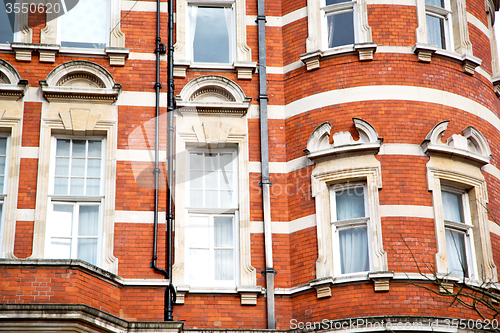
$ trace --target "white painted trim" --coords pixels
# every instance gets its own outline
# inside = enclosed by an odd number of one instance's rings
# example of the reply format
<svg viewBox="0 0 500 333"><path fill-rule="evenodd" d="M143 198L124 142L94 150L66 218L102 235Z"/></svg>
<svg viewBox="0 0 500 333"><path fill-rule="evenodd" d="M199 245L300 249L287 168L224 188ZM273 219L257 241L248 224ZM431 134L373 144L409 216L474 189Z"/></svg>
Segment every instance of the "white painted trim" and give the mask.
<svg viewBox="0 0 500 333"><path fill-rule="evenodd" d="M406 54L414 54L414 53L411 46L392 46L386 45L388 46L381 45L377 45L377 49L376 52L379 53L387 53Z"/></svg>
<svg viewBox="0 0 500 333"><path fill-rule="evenodd" d="M378 155L395 155L416 156L426 156L422 149L420 145L414 144L406 144L393 143L389 144L382 144Z"/></svg>
<svg viewBox="0 0 500 333"><path fill-rule="evenodd" d="M487 121L500 131L500 119L490 110L484 106L470 99L457 94L431 88L396 85L375 85L371 86L363 86L329 91L308 96L288 104L285 107L285 116L287 119L312 110L334 105L356 102L383 100L395 100L425 102L443 105L462 110L477 116Z"/></svg>
<svg viewBox="0 0 500 333"><path fill-rule="evenodd" d="M123 286L135 286L156 287L164 287L169 285L169 280L165 279L132 279L120 278L120 281Z"/></svg>
<svg viewBox="0 0 500 333"><path fill-rule="evenodd" d="M17 209L16 212L16 221L34 221L35 219L35 210L33 209Z"/></svg>
<svg viewBox="0 0 500 333"><path fill-rule="evenodd" d="M477 28L490 39L491 39L491 34L489 30L486 25L485 25L477 18L472 14L468 12L467 13L467 22L471 24Z"/></svg>
<svg viewBox="0 0 500 333"><path fill-rule="evenodd" d="M307 17L307 7L303 7L287 14L281 17L277 16L266 16L266 26L271 27L282 27L289 24L299 20ZM252 26L256 26L256 20L257 16L253 15L246 15L246 24Z"/></svg>
<svg viewBox="0 0 500 333"><path fill-rule="evenodd" d="M273 234L290 234L296 232L316 226L316 214L311 215L296 219L289 222L283 222L285 221L277 222L272 222L271 225ZM264 233L264 225L262 221L253 221L250 223L251 233Z"/></svg>
<svg viewBox="0 0 500 333"><path fill-rule="evenodd" d="M154 211L134 211L114 210L115 219L114 217L115 223L154 223ZM159 223L165 223L166 216L165 212L160 211L158 217Z"/></svg>
<svg viewBox="0 0 500 333"><path fill-rule="evenodd" d="M121 11L147 12L156 12L156 2L154 1L139 1L121 0ZM167 13L167 4L166 2L162 2L161 4L160 2L160 12L165 13Z"/></svg>
<svg viewBox="0 0 500 333"><path fill-rule="evenodd" d="M118 149L116 155L117 161L122 161L145 162L154 162L155 154L154 150L146 150L124 149ZM166 151L159 151L159 161L166 161Z"/></svg>
<svg viewBox="0 0 500 333"><path fill-rule="evenodd" d="M483 68L479 66L475 68L475 72L481 75L491 82L492 78L492 76L483 69Z"/></svg>
<svg viewBox="0 0 500 333"><path fill-rule="evenodd" d="M493 221L489 220L489 228L490 232L499 236L500 236L500 226L496 223Z"/></svg>
<svg viewBox="0 0 500 333"><path fill-rule="evenodd" d="M37 159L39 156L39 148L37 147L21 147L21 152L20 150L21 158L32 158Z"/></svg>
<svg viewBox="0 0 500 333"><path fill-rule="evenodd" d="M146 53L134 52L130 52L129 55L129 60L133 60L150 61L155 61L156 59L156 55L153 53ZM160 60L163 61L167 61L166 58L166 56L161 56Z"/></svg>
<svg viewBox="0 0 500 333"><path fill-rule="evenodd" d="M487 164L481 169L484 171L488 173L493 176L499 180L500 180L500 171L498 168L491 164Z"/></svg>
<svg viewBox="0 0 500 333"><path fill-rule="evenodd" d="M412 6L416 6L416 1L414 0L366 0L367 5L399 5Z"/></svg>
<svg viewBox="0 0 500 333"><path fill-rule="evenodd" d="M432 206L405 205L380 205L380 211L381 217L408 217L423 218L434 219L434 210Z"/></svg>
<svg viewBox="0 0 500 333"><path fill-rule="evenodd" d="M266 70L267 74L280 74L282 75L302 67L306 65L300 60L296 61L282 67L274 67L270 66L266 67Z"/></svg>
<svg viewBox="0 0 500 333"><path fill-rule="evenodd" d="M269 167L270 173L279 173L284 174L299 170L307 166L312 165L312 162L305 156L291 160L287 162L270 162ZM249 173L261 173L261 162L249 162Z"/></svg>
<svg viewBox="0 0 500 333"><path fill-rule="evenodd" d="M119 106L135 106L150 107L154 107L156 101L154 92L141 92L127 91L123 91L119 96L116 104ZM166 93L160 93L160 107L166 107Z"/></svg>

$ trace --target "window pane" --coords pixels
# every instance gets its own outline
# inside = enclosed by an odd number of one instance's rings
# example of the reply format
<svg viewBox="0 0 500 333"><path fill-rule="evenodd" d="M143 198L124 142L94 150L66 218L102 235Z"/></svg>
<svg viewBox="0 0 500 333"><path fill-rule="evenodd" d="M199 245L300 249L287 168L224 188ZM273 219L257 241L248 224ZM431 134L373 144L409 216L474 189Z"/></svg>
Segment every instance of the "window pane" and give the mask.
<svg viewBox="0 0 500 333"><path fill-rule="evenodd" d="M231 191L222 191L220 192L221 200L221 208L227 208L235 206L233 203L233 192Z"/></svg>
<svg viewBox="0 0 500 333"><path fill-rule="evenodd" d="M233 186L233 176L232 172L226 172L222 171L221 174L220 181L220 185L221 189L231 189Z"/></svg>
<svg viewBox="0 0 500 333"><path fill-rule="evenodd" d="M79 0L74 9L61 16L61 46L95 48L105 48L108 42L109 36L109 27L108 29L109 16L108 1L98 0Z"/></svg>
<svg viewBox="0 0 500 333"><path fill-rule="evenodd" d="M215 280L234 280L234 269L233 250L214 250L215 272Z"/></svg>
<svg viewBox="0 0 500 333"><path fill-rule="evenodd" d="M12 27L11 22L9 18L10 15L12 20L14 17L13 18L14 13L13 12L9 15L8 15L4 4L5 4L6 1L0 1L0 44L11 43L13 40L13 36L14 36ZM11 1L9 2L12 4L15 2Z"/></svg>
<svg viewBox="0 0 500 333"><path fill-rule="evenodd" d="M191 171L190 174L190 188L203 189L203 175L204 173L200 171Z"/></svg>
<svg viewBox="0 0 500 333"><path fill-rule="evenodd" d="M209 273L210 262L209 251L208 249L190 249L189 254L190 269L189 270L189 279L193 281L202 281L207 280L207 276Z"/></svg>
<svg viewBox="0 0 500 333"><path fill-rule="evenodd" d="M71 182L70 194L75 195L83 195L84 193L84 179L80 178L73 178L72 177Z"/></svg>
<svg viewBox="0 0 500 333"><path fill-rule="evenodd" d="M205 207L211 208L215 208L219 207L218 202L218 191L205 191Z"/></svg>
<svg viewBox="0 0 500 333"><path fill-rule="evenodd" d="M196 16L195 23L191 23L191 27L194 32L193 45L193 58L195 62L230 63L230 33L228 29L233 29L232 25L232 9L228 8L206 7L191 7L192 10L197 12L196 15L191 15L192 19Z"/></svg>
<svg viewBox="0 0 500 333"><path fill-rule="evenodd" d="M54 194L68 194L68 178L55 178L54 183Z"/></svg>
<svg viewBox="0 0 500 333"><path fill-rule="evenodd" d="M214 217L214 247L233 247L233 217Z"/></svg>
<svg viewBox="0 0 500 333"><path fill-rule="evenodd" d="M69 158L64 158L57 157L56 160L55 175L64 176L68 176L69 174Z"/></svg>
<svg viewBox="0 0 500 333"><path fill-rule="evenodd" d="M437 46L437 47L442 49L446 49L446 43L444 29L444 19L442 18L430 15L426 15L427 26L428 34L428 44Z"/></svg>
<svg viewBox="0 0 500 333"><path fill-rule="evenodd" d="M218 154L205 154L205 170L209 171L217 170L218 168Z"/></svg>
<svg viewBox="0 0 500 333"><path fill-rule="evenodd" d="M72 162L71 171L71 175L74 176L85 176L85 159L79 158L73 158L71 164Z"/></svg>
<svg viewBox="0 0 500 333"><path fill-rule="evenodd" d="M191 190L190 193L190 206L193 207L203 207L203 191L197 190Z"/></svg>
<svg viewBox="0 0 500 333"><path fill-rule="evenodd" d="M342 274L369 271L369 258L368 249L367 228L363 226L362 228L344 229L339 230L339 241L340 251L341 271Z"/></svg>
<svg viewBox="0 0 500 333"><path fill-rule="evenodd" d="M442 191L443 216L445 221L451 221L463 223L464 222L463 215L463 210L462 195L460 194Z"/></svg>
<svg viewBox="0 0 500 333"><path fill-rule="evenodd" d="M102 142L100 141L89 141L88 144L88 157L94 157L101 158L101 150Z"/></svg>
<svg viewBox="0 0 500 333"><path fill-rule="evenodd" d="M210 244L209 235L209 218L206 216L191 216L190 219L189 229L187 231L189 242L189 247L202 248L209 248Z"/></svg>
<svg viewBox="0 0 500 333"><path fill-rule="evenodd" d="M56 152L56 156L61 157L59 156L64 156L69 157L70 155L70 140L61 139L57 139L57 145Z"/></svg>
<svg viewBox="0 0 500 333"><path fill-rule="evenodd" d="M72 237L73 210L74 206L72 205L65 205L53 204L53 213L50 217L50 232L52 236L59 237Z"/></svg>
<svg viewBox="0 0 500 333"><path fill-rule="evenodd" d="M86 195L99 195L100 193L100 179L87 179Z"/></svg>
<svg viewBox="0 0 500 333"><path fill-rule="evenodd" d="M357 218L361 217L365 217L364 198L364 189L361 187L354 188L350 188L340 191L335 192L336 202L336 212L338 221L343 220Z"/></svg>
<svg viewBox="0 0 500 333"><path fill-rule="evenodd" d="M72 154L73 157L86 157L86 141L84 140L73 140L73 144L72 149L73 149Z"/></svg>
<svg viewBox="0 0 500 333"><path fill-rule="evenodd" d="M218 173L216 172L207 172L205 175L205 188L208 189L218 189Z"/></svg>
<svg viewBox="0 0 500 333"><path fill-rule="evenodd" d="M229 153L221 153L220 156L220 168L223 170L228 171L232 171L233 154Z"/></svg>
<svg viewBox="0 0 500 333"><path fill-rule="evenodd" d="M195 169L202 170L203 168L203 153L191 153L190 156L190 168L191 170Z"/></svg>
<svg viewBox="0 0 500 333"><path fill-rule="evenodd" d="M84 238L85 239L78 239L77 254L77 259L80 259L88 262L95 265L97 264L97 239L92 238L88 239Z"/></svg>
<svg viewBox="0 0 500 333"><path fill-rule="evenodd" d="M468 277L468 267L465 248L465 234L449 230L446 230L446 241L448 256L449 272L456 275Z"/></svg>
<svg viewBox="0 0 500 333"><path fill-rule="evenodd" d="M71 257L71 239L52 238L50 246L47 252L47 258L70 259Z"/></svg>
<svg viewBox="0 0 500 333"><path fill-rule="evenodd" d="M425 0L425 3L431 5L438 7L444 8L444 1L442 0Z"/></svg>
<svg viewBox="0 0 500 333"><path fill-rule="evenodd" d="M87 177L100 177L101 169L101 160L99 159L89 159L87 162Z"/></svg>
<svg viewBox="0 0 500 333"><path fill-rule="evenodd" d="M354 44L354 31L353 16L353 12L346 12L327 16L328 40L328 47L331 48L339 46L344 45Z"/></svg>
<svg viewBox="0 0 500 333"><path fill-rule="evenodd" d="M6 156L6 150L7 138L0 138L0 156Z"/></svg>
<svg viewBox="0 0 500 333"><path fill-rule="evenodd" d="M79 209L79 213L78 236L98 236L99 211L99 206L95 205L82 205Z"/></svg>
<svg viewBox="0 0 500 333"><path fill-rule="evenodd" d="M346 2L350 2L350 0L326 0L326 6L335 4L340 3Z"/></svg>

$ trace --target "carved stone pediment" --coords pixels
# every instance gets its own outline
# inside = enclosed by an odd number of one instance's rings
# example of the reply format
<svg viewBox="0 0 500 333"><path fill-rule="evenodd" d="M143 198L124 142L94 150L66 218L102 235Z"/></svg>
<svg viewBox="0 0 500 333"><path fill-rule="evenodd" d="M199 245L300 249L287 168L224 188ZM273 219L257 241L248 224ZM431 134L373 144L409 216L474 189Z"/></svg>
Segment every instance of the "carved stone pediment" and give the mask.
<svg viewBox="0 0 500 333"><path fill-rule="evenodd" d="M19 74L14 67L4 60L0 59L0 97L4 100L17 100L23 97L28 86L28 81L21 79Z"/></svg>

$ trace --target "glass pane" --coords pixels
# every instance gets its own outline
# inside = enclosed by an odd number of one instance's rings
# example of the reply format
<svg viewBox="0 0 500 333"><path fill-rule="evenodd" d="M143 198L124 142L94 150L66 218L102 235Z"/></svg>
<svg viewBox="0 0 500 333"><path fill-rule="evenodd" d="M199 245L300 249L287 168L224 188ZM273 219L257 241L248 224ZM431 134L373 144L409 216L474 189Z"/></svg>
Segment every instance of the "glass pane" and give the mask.
<svg viewBox="0 0 500 333"><path fill-rule="evenodd" d="M79 0L75 8L67 13L61 16L61 46L95 48L105 48L108 42L109 36L109 16L108 1L96 0Z"/></svg>
<svg viewBox="0 0 500 333"><path fill-rule="evenodd" d="M228 171L232 171L232 168L233 154L229 153L221 153L220 156L220 168L223 170Z"/></svg>
<svg viewBox="0 0 500 333"><path fill-rule="evenodd" d="M83 195L84 193L84 179L80 178L73 178L72 177L71 182L70 194L75 195Z"/></svg>
<svg viewBox="0 0 500 333"><path fill-rule="evenodd" d="M444 1L442 0L425 0L425 3L431 5L438 7L444 8Z"/></svg>
<svg viewBox="0 0 500 333"><path fill-rule="evenodd" d="M218 173L216 172L209 172L205 174L205 188L208 189L218 189Z"/></svg>
<svg viewBox="0 0 500 333"><path fill-rule="evenodd" d="M57 157L56 160L55 175L66 176L70 175L69 174L69 158L65 158Z"/></svg>
<svg viewBox="0 0 500 333"><path fill-rule="evenodd" d="M84 238L84 239L80 238L79 240L78 238L77 253L77 259L80 259L88 262L94 265L98 264L97 263L97 239L92 238L88 239Z"/></svg>
<svg viewBox="0 0 500 333"><path fill-rule="evenodd" d="M214 217L214 247L233 247L233 217Z"/></svg>
<svg viewBox="0 0 500 333"><path fill-rule="evenodd" d="M340 3L346 2L350 2L350 0L326 0L326 6L335 4Z"/></svg>
<svg viewBox="0 0 500 333"><path fill-rule="evenodd" d="M75 157L86 157L86 141L84 140L73 140L73 147L72 156Z"/></svg>
<svg viewBox="0 0 500 333"><path fill-rule="evenodd" d="M227 208L235 206L233 202L233 192L231 191L220 191L221 201L221 208Z"/></svg>
<svg viewBox="0 0 500 333"><path fill-rule="evenodd" d="M220 176L220 187L223 189L232 189L233 185L233 173L231 172L226 172L222 171Z"/></svg>
<svg viewBox="0 0 500 333"><path fill-rule="evenodd" d="M352 11L327 16L328 40L328 47L331 48L344 45L354 44L354 32L353 15Z"/></svg>
<svg viewBox="0 0 500 333"><path fill-rule="evenodd" d="M78 176L82 177L85 176L85 159L77 158L72 158L71 175L74 176Z"/></svg>
<svg viewBox="0 0 500 333"><path fill-rule="evenodd" d="M4 188L4 184L5 178L2 176L0 176L0 193L5 193Z"/></svg>
<svg viewBox="0 0 500 333"><path fill-rule="evenodd" d="M369 271L369 260L368 247L367 228L363 226L362 228L344 229L339 230L339 241L340 251L341 271L342 274Z"/></svg>
<svg viewBox="0 0 500 333"><path fill-rule="evenodd" d="M217 170L218 168L218 154L206 154L205 157L205 170L210 171Z"/></svg>
<svg viewBox="0 0 500 333"><path fill-rule="evenodd" d="M206 216L190 216L190 223L187 231L187 235L189 240L189 247L194 248L208 248L210 243L209 236L209 218Z"/></svg>
<svg viewBox="0 0 500 333"><path fill-rule="evenodd" d="M64 139L57 139L56 156L66 156L66 157L70 156L70 140Z"/></svg>
<svg viewBox="0 0 500 333"><path fill-rule="evenodd" d="M71 239L52 238L51 241L49 248L47 252L47 258L68 259L72 258L71 257Z"/></svg>
<svg viewBox="0 0 500 333"><path fill-rule="evenodd" d="M101 169L101 160L99 159L89 159L87 162L87 177L100 177Z"/></svg>
<svg viewBox="0 0 500 333"><path fill-rule="evenodd" d="M11 22L13 22L14 16L14 12L13 12L9 15L7 13L6 9L4 5L7 1L0 1L0 44L9 43L13 42L13 36L14 36L12 27ZM12 5L15 1L9 1ZM12 16L11 17L12 21L9 20L9 16Z"/></svg>
<svg viewBox="0 0 500 333"><path fill-rule="evenodd" d="M68 178L55 178L54 183L54 194L68 194Z"/></svg>
<svg viewBox="0 0 500 333"><path fill-rule="evenodd" d="M191 171L190 174L190 188L204 189L203 188L203 172L199 171Z"/></svg>
<svg viewBox="0 0 500 333"><path fill-rule="evenodd" d="M86 195L99 195L100 193L100 179L87 179L87 182Z"/></svg>
<svg viewBox="0 0 500 333"><path fill-rule="evenodd" d="M202 170L203 168L203 153L190 153L190 168L191 170L195 169Z"/></svg>
<svg viewBox="0 0 500 333"><path fill-rule="evenodd" d="M0 138L0 156L6 156L6 147L7 139L5 138Z"/></svg>
<svg viewBox="0 0 500 333"><path fill-rule="evenodd" d="M98 236L99 212L99 206L95 205L82 205L79 209L79 213L78 236Z"/></svg>
<svg viewBox="0 0 500 333"><path fill-rule="evenodd" d="M197 190L191 190L190 193L190 206L193 207L203 207L203 191Z"/></svg>
<svg viewBox="0 0 500 333"><path fill-rule="evenodd" d="M428 44L437 46L437 47L442 49L446 49L446 43L444 29L444 19L442 18L430 15L426 15L427 26L428 34Z"/></svg>
<svg viewBox="0 0 500 333"><path fill-rule="evenodd" d="M61 237L72 237L73 206L74 205L65 205L53 204L53 214L51 214L49 224L50 228L50 232L52 236Z"/></svg>
<svg viewBox="0 0 500 333"><path fill-rule="evenodd" d="M445 221L452 221L462 223L464 222L463 215L463 210L462 195L460 194L442 191L443 216Z"/></svg>
<svg viewBox="0 0 500 333"><path fill-rule="evenodd" d="M189 279L192 281L205 281L209 272L210 263L209 250L207 249L189 249L189 261L190 265L189 274Z"/></svg>
<svg viewBox="0 0 500 333"><path fill-rule="evenodd" d="M88 157L96 157L100 158L101 156L101 150L102 142L100 141L88 141Z"/></svg>
<svg viewBox="0 0 500 333"><path fill-rule="evenodd" d="M364 188L360 187L350 188L335 192L337 221L356 218L365 217L364 198Z"/></svg>
<svg viewBox="0 0 500 333"><path fill-rule="evenodd" d="M234 280L234 269L233 250L214 250L215 272L215 280Z"/></svg>
<svg viewBox="0 0 500 333"><path fill-rule="evenodd" d="M218 191L205 191L205 207L210 208L215 208L219 207L218 202Z"/></svg>
<svg viewBox="0 0 500 333"><path fill-rule="evenodd" d="M468 277L468 267L465 248L465 234L449 230L446 230L446 241L448 256L449 272L456 275Z"/></svg>
<svg viewBox="0 0 500 333"><path fill-rule="evenodd" d="M231 25L233 14L231 8L228 16L223 7L197 7L196 24L191 23L191 27L194 28L193 49L193 58L195 62L230 63L230 34L228 28L233 29Z"/></svg>

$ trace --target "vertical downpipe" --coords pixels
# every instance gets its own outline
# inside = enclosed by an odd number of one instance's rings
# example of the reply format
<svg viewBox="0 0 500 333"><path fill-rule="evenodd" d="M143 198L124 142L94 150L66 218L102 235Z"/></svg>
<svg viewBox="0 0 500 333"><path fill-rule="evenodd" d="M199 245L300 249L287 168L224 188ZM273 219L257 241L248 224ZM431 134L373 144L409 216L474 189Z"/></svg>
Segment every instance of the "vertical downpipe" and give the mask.
<svg viewBox="0 0 500 333"><path fill-rule="evenodd" d="M270 192L269 162L268 149L268 125L267 104L268 100L267 89L266 64L266 50L265 27L266 20L265 15L265 0L258 0L258 14L257 18L258 30L259 58L259 96L260 118L261 146L261 174L262 178L261 183L263 194L264 235L265 239L266 285L267 315L268 329L275 329L275 313L274 278L272 240L271 217Z"/></svg>

